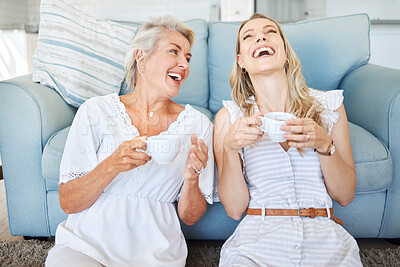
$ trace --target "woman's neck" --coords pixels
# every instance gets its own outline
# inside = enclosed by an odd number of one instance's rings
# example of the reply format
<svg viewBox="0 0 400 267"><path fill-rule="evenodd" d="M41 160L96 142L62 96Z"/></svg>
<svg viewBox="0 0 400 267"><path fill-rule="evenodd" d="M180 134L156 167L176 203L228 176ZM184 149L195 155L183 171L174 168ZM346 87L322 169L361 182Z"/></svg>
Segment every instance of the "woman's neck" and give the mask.
<svg viewBox="0 0 400 267"><path fill-rule="evenodd" d="M136 112L142 113L146 115L146 117L152 117L156 113L168 113L169 104L171 100L162 98L156 94L151 90L147 90L140 86L136 86L134 91L129 95L129 101L128 105L132 105Z"/></svg>
<svg viewBox="0 0 400 267"><path fill-rule="evenodd" d="M285 74L275 73L277 74L266 76L259 76L251 77L252 83L255 91L256 97L256 103L260 111L264 114L270 112L286 112L286 107L288 95L288 85L287 80Z"/></svg>

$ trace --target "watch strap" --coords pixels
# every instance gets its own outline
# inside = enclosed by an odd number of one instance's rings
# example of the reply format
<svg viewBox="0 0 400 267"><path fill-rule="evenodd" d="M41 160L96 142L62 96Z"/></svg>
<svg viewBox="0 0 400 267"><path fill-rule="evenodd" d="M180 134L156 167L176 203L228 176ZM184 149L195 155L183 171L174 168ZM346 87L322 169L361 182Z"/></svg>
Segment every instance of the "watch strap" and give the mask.
<svg viewBox="0 0 400 267"><path fill-rule="evenodd" d="M327 152L321 152L316 149L317 148L314 148L314 152L316 152L321 155L328 156L332 155L331 150L334 144L333 138L331 142L331 143L328 147Z"/></svg>

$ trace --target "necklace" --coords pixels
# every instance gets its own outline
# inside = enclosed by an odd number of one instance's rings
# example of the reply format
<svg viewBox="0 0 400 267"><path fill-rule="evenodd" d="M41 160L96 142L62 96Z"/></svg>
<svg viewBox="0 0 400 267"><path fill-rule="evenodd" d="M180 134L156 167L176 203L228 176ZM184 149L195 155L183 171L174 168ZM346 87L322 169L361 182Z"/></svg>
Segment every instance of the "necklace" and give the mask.
<svg viewBox="0 0 400 267"><path fill-rule="evenodd" d="M160 109L155 111L150 111L146 109L146 114L148 118L152 118L156 112L157 113L160 112L162 110L167 109L167 107L164 107ZM138 102L136 98L134 98L134 100L137 105L137 107L138 107L143 110L145 110L145 108Z"/></svg>

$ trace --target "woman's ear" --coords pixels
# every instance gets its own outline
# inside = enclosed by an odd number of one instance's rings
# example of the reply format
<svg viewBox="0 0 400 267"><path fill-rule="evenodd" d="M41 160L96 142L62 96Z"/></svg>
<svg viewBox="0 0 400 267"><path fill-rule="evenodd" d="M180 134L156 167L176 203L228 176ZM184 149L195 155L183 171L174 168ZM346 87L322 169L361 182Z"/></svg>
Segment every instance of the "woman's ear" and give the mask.
<svg viewBox="0 0 400 267"><path fill-rule="evenodd" d="M135 58L136 62L139 62L144 55L144 51L143 50L139 50L139 49L135 51Z"/></svg>
<svg viewBox="0 0 400 267"><path fill-rule="evenodd" d="M143 50L139 50L139 49L135 51L135 58L137 66L138 69L140 73L143 73L145 69L143 61L145 53ZM141 61L143 62L140 62Z"/></svg>
<svg viewBox="0 0 400 267"><path fill-rule="evenodd" d="M236 59L237 63L241 69L242 68L244 67L241 59L241 55L239 54L237 54Z"/></svg>

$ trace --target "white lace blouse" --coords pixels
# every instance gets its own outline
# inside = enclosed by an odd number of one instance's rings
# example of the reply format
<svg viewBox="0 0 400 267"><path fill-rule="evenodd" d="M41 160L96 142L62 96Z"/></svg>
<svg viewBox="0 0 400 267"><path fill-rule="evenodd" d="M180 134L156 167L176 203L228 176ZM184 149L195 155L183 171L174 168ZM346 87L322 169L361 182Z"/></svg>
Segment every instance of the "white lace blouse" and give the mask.
<svg viewBox="0 0 400 267"><path fill-rule="evenodd" d="M212 145L213 125L206 116L187 104L177 118L162 135L172 134L181 136L181 150L172 164L160 165L153 160L130 171L121 173L108 185L95 203L88 209L76 214L69 215L67 220L59 225L56 234L56 244L61 244L86 254L107 266L184 266L187 253L186 245L174 204L183 183L183 172L190 147L190 137L194 133L206 143L209 149L209 161L199 180L200 189L208 203L212 204L217 197L214 188L214 159ZM95 97L85 102L78 110L68 136L60 168L60 184L85 175L113 152L123 141L132 139L140 134L132 124L123 104L116 93L107 96Z"/></svg>

